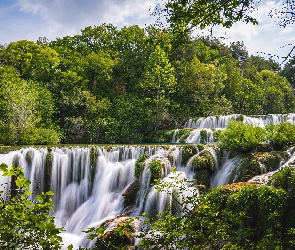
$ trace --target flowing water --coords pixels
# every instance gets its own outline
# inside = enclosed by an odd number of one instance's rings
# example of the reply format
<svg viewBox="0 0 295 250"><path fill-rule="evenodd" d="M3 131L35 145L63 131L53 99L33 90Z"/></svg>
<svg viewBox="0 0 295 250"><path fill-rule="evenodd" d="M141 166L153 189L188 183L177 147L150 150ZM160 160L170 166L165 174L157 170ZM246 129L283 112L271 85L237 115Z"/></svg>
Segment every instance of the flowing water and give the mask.
<svg viewBox="0 0 295 250"><path fill-rule="evenodd" d="M27 148L0 155L0 164L17 165L24 168L25 174L31 181L32 199L42 191L52 190L54 194L53 200L55 209L54 213L56 225L65 229L62 235L65 246L72 243L76 249L79 246L90 247L94 244L87 239L87 234L82 232L88 228L95 227L107 220L126 212L124 205L124 199L122 195L130 185L136 181L134 174L136 161L143 153L150 157L145 162L145 166L139 180L139 188L135 204L128 212L130 216L140 215L144 212L151 216L164 211L167 206L173 207L173 202L170 193L177 192L180 188L174 178L192 180L195 174L191 164L192 160L188 160L186 165L181 164L183 146L171 145L169 146L125 146L101 147L97 146L87 147L37 148ZM212 155L215 165L215 171L211 180L211 187L227 184L234 168L240 160L240 156L230 158L229 154L225 155L219 168L217 156L212 147L204 147ZM203 118L196 121L191 120L185 125L190 128L207 129L207 141L211 140L210 129L221 129L227 126L230 119L241 119L240 114L232 116L212 117L207 119ZM157 186L151 187L151 173L148 165L155 159L161 160L164 166L161 172L162 180L168 188L165 192L157 192ZM243 121L261 126L271 123L275 124L284 121L295 122L295 116L292 114L283 116L275 115L266 117L250 118L244 116ZM0 175L0 190L11 190L10 178ZM196 188L189 188L179 197L179 202L192 194L198 195ZM283 167L295 161L295 148L289 150L289 161L279 164ZM200 133L192 131L187 142L194 143L200 137ZM262 174L265 169L261 166ZM201 153L197 149L197 154Z"/></svg>
<svg viewBox="0 0 295 250"><path fill-rule="evenodd" d="M226 128L232 120L241 121L245 124L250 124L256 126L264 127L267 125L272 124L276 125L282 122L287 122L295 125L295 114L291 113L292 114L275 114L255 116L249 116L237 114L221 116L216 116L202 117L198 119L189 119L185 124L184 128L191 129L189 136L183 141L186 143L196 143L194 144L203 143L212 143L216 142L213 136L214 131ZM176 129L172 138L172 143L180 143L180 131ZM202 137L202 133L204 134Z"/></svg>
<svg viewBox="0 0 295 250"><path fill-rule="evenodd" d="M133 209L131 215L141 215L144 211L148 214L155 214L164 211L167 205L171 204L171 197L165 192L160 193L150 186L151 175L148 166L153 159L159 159L165 164L161 176L164 181L171 182L170 176L178 175L187 179L192 178L191 171L185 166L181 166L181 148L171 145L169 149L161 147L143 147L124 146L111 148L105 147L90 147L54 148L49 149L43 148L36 149L32 148L23 149L0 155L0 162L9 165L15 164L25 169L25 175L31 180L32 200L39 193L50 189L55 193L53 199L55 210L54 214L56 225L66 230L62 235L65 246L72 243L77 249L78 246L91 247L93 243L87 240L87 235L81 231L99 225L107 219L117 217L124 209L124 198L121 194L136 180L134 176L135 162L143 153L149 156L140 179L140 189L138 193L136 205ZM1 189L10 190L10 178L0 176ZM176 173L170 170L176 165ZM190 191L182 196L189 195Z"/></svg>

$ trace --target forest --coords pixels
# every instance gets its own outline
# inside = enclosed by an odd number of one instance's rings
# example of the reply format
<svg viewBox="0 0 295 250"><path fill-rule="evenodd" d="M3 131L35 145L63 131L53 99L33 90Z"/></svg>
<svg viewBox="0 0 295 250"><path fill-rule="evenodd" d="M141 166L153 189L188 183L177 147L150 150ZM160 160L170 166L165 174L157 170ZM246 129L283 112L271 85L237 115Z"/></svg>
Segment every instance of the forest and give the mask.
<svg viewBox="0 0 295 250"><path fill-rule="evenodd" d="M219 39L212 37L198 37L176 45L171 43L172 33L151 25L143 29L135 25L118 29L111 24L104 24L97 26L84 28L79 35L63 37L52 41L42 38L35 42L25 40L17 41L1 47L0 54L0 143L5 145L22 144L93 143L139 143L156 142L160 131L181 128L188 119L214 115L241 114L252 115L272 114L295 112L294 77L294 56L283 67L273 60L249 54L242 41L232 42L228 47Z"/></svg>

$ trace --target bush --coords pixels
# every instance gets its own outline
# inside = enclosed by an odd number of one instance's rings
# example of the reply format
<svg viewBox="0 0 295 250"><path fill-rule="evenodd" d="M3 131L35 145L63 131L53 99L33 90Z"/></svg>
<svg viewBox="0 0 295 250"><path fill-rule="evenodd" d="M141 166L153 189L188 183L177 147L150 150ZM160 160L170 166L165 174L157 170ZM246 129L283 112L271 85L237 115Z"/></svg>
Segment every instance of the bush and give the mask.
<svg viewBox="0 0 295 250"><path fill-rule="evenodd" d="M60 141L60 136L56 131L51 129L39 128L32 127L28 129L27 129L21 137L20 140L20 144L27 145L39 145L58 144Z"/></svg>
<svg viewBox="0 0 295 250"><path fill-rule="evenodd" d="M265 127L266 131L267 138L273 147L275 149L280 150L285 146L295 143L295 125L285 122L275 125L271 124Z"/></svg>
<svg viewBox="0 0 295 250"><path fill-rule="evenodd" d="M62 240L59 235L61 232L61 228L56 228L54 222L54 217L49 215L53 210L53 204L49 196L54 194L51 192L43 193L37 196L35 201L28 200L28 198L31 193L29 190L30 181L24 176L23 169L13 166L9 168L5 164L1 164L0 166L3 176L10 176L14 178L14 183L16 187L16 193L8 199L4 199L3 196L0 196L0 249L60 249ZM10 196L11 190L3 190L5 191L0 191L3 195Z"/></svg>
<svg viewBox="0 0 295 250"><path fill-rule="evenodd" d="M231 121L228 127L218 135L218 139L221 144L221 149L236 151L244 153L248 152L255 149L258 145L265 141L266 137L265 135L265 131L263 128L241 123L242 122Z"/></svg>

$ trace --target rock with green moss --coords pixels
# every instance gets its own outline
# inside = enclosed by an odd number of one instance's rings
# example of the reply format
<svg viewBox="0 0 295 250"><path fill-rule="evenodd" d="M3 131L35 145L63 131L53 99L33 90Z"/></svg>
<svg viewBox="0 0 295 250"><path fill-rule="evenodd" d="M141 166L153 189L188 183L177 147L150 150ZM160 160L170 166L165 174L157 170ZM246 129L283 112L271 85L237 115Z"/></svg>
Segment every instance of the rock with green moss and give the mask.
<svg viewBox="0 0 295 250"><path fill-rule="evenodd" d="M95 240L96 237L95 249L109 249L110 245L112 249L117 249L126 250L133 249L132 244L132 240L134 242L135 234L139 228L140 224L139 220L124 215L120 215L115 218L106 220L98 229L93 229L92 236Z"/></svg>
<svg viewBox="0 0 295 250"><path fill-rule="evenodd" d="M213 157L209 151L208 150L204 150L198 155L197 155L192 159L191 164L195 174L195 180L197 185L203 185L207 187L210 187L210 182L211 176L214 171L215 167L215 165Z"/></svg>
<svg viewBox="0 0 295 250"><path fill-rule="evenodd" d="M229 179L229 183L243 181L247 181L256 176L272 171L277 170L280 166L281 161L287 160L288 155L283 152L257 152L245 155L244 155L237 166L233 171Z"/></svg>
<svg viewBox="0 0 295 250"><path fill-rule="evenodd" d="M186 164L190 158L196 154L197 153L197 149L195 145L190 144L188 145L183 146L182 151L182 159L181 163L184 165L186 165Z"/></svg>
<svg viewBox="0 0 295 250"><path fill-rule="evenodd" d="M135 178L139 179L142 174L143 171L145 166L145 162L148 157L146 154L142 154L137 160L135 164L135 170L134 174Z"/></svg>
<svg viewBox="0 0 295 250"><path fill-rule="evenodd" d="M155 159L150 163L149 167L151 174L152 179L160 178L162 174L163 170L165 166L165 163L159 159Z"/></svg>

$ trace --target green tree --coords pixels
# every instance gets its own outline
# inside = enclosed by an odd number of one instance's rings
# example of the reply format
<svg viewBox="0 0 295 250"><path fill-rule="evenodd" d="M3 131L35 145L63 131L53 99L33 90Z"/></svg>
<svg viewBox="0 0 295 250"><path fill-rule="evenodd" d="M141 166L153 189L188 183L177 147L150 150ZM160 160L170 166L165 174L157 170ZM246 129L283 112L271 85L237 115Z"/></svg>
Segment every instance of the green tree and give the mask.
<svg viewBox="0 0 295 250"><path fill-rule="evenodd" d="M116 94L116 89L112 88L111 84L113 69L116 64L116 61L112 59L108 52L100 50L95 53L93 52L85 57L87 63L85 66L85 71L86 77L89 81L88 88L95 96L99 97L112 98L114 95L114 91Z"/></svg>
<svg viewBox="0 0 295 250"><path fill-rule="evenodd" d="M196 0L170 0L164 2L164 8L160 11L155 11L155 15L159 15L159 22L162 27L163 25L163 18L167 23L167 28L171 30L174 36L173 42L179 44L180 44L187 40L192 30L197 27L203 29L209 26L220 25L229 28L233 25L234 22L241 21L249 23L257 24L257 21L250 15L254 7L252 0L243 1L231 0L232 1L222 0L217 2L212 0L208 1Z"/></svg>
<svg viewBox="0 0 295 250"><path fill-rule="evenodd" d="M47 45L39 45L31 41L23 40L18 41L10 43L3 51L1 54L0 59L3 65L12 66L19 72L21 77L28 80L29 79L46 82L52 80L53 75L59 64L59 57L58 53Z"/></svg>
<svg viewBox="0 0 295 250"><path fill-rule="evenodd" d="M156 103L154 108L155 112L155 121L154 119L155 130L158 130L160 125L161 120L166 119L163 115L167 114L167 109L166 109L169 104L169 95L176 91L176 81L175 76L174 69L170 63L168 58L165 52L158 46L157 46L154 52L151 53L146 65L144 77L141 87L144 92L144 96L151 99Z"/></svg>
<svg viewBox="0 0 295 250"><path fill-rule="evenodd" d="M290 59L289 60L284 66L283 71L282 69L281 75L283 76L289 81L293 88L295 87L295 56Z"/></svg>
<svg viewBox="0 0 295 250"><path fill-rule="evenodd" d="M282 113L293 112L294 108L295 95L291 86L289 82L278 74L268 70L263 70L260 72L256 73L256 78L252 81L258 85L259 85L262 90L262 99L263 101L262 106L264 114L277 113Z"/></svg>
<svg viewBox="0 0 295 250"><path fill-rule="evenodd" d="M229 112L226 110L230 109L230 103L228 102L224 109L219 111L216 107L216 103L221 104L222 100L222 91L224 87L223 81L227 78L222 68L217 67L213 64L207 64L201 63L197 57L194 57L189 63L183 64L179 70L178 84L176 93L174 95L174 101L181 100L181 105L187 105L191 112L188 116L195 117L202 116L215 115Z"/></svg>
<svg viewBox="0 0 295 250"><path fill-rule="evenodd" d="M11 144L21 143L22 137L26 132L28 130L32 131L33 128L43 127L43 132L48 132L55 134L55 139L60 136L53 130L58 129L53 121L53 117L55 110L51 94L46 88L31 80L26 81L19 76L12 67L5 66L0 68L0 112L1 116L0 123L0 139L2 143ZM57 143L59 140L55 140ZM49 129L46 131L44 129Z"/></svg>

